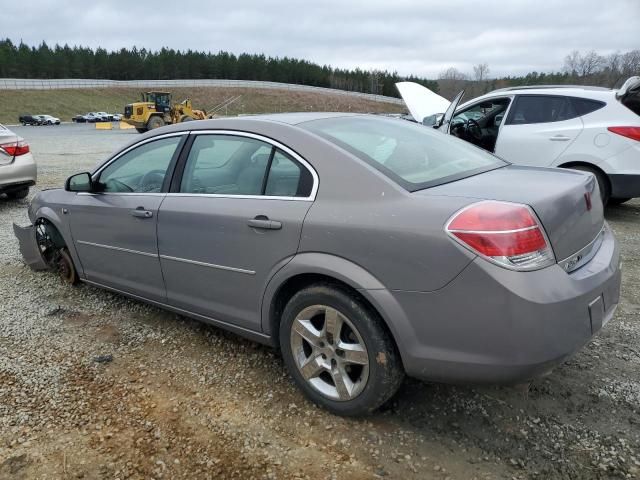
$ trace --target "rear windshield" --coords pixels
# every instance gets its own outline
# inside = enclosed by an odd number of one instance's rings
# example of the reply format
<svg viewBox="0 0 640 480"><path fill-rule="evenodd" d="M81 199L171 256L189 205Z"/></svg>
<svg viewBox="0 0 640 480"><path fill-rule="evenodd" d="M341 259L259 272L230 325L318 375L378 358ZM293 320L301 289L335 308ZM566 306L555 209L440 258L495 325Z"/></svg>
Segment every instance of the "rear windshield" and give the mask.
<svg viewBox="0 0 640 480"><path fill-rule="evenodd" d="M324 138L359 158L377 169L409 191L414 191L457 180L507 165L504 161L468 143L430 128L403 120L369 116L354 116L322 119L302 123L298 125Z"/></svg>

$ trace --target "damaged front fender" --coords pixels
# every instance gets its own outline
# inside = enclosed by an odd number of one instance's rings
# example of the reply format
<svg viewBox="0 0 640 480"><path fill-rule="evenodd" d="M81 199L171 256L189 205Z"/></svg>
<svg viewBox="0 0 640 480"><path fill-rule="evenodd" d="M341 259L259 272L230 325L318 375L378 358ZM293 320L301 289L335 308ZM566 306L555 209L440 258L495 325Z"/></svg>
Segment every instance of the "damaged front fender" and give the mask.
<svg viewBox="0 0 640 480"><path fill-rule="evenodd" d="M49 266L43 258L36 238L36 228L33 224L27 227L20 227L14 223L13 225L14 233L19 242L19 248L25 263L31 268L36 271L49 269Z"/></svg>

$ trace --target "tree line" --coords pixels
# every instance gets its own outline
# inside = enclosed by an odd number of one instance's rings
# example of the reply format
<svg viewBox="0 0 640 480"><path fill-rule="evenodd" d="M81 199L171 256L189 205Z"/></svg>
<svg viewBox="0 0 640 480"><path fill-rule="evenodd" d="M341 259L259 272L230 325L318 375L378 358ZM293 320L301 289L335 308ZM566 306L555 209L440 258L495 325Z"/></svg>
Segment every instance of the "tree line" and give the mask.
<svg viewBox="0 0 640 480"><path fill-rule="evenodd" d="M599 86L616 87L628 77L640 74L640 50L617 52L603 56L594 51L582 52L574 51L566 56L562 69L556 72L532 72L519 76L491 77L489 65L483 62L473 66L473 73L465 73L453 67L441 72L436 81L412 75L408 77L384 70L342 69L288 57L272 57L261 54L235 54L223 51L215 53L189 50L184 51L165 48L155 51L136 47L114 51L67 45L49 47L44 41L37 47L20 42L17 46L8 38L0 41L0 78L79 78L120 80L191 79L228 79L268 81L316 86L398 97L395 82L412 81L421 84L449 99L464 87L467 91L466 99L494 89L522 85L553 84L586 84Z"/></svg>
<svg viewBox="0 0 640 480"><path fill-rule="evenodd" d="M441 95L450 98L464 88L467 94L465 98L471 98L495 89L527 85L556 84L560 85L567 84L601 86L612 88L620 87L623 82L628 78L635 75L640 75L640 50L636 49L626 52L615 52L608 55L601 55L593 50L585 52L574 50L565 57L561 70L554 72L540 72L534 71L521 76L506 76L494 78L490 78L490 69L488 63L479 63L473 67L473 73L465 73L454 67L449 68L441 72L438 78Z"/></svg>
<svg viewBox="0 0 640 480"><path fill-rule="evenodd" d="M395 82L406 80L419 83L434 91L439 89L436 81L414 76L403 77L394 72L356 69L341 69L288 57L272 57L261 54L235 54L223 51L216 53L189 50L183 51L165 48L156 51L134 48L111 51L101 48L74 47L56 45L50 48L44 41L37 47L29 46L22 42L16 45L10 39L0 40L0 78L28 78L33 79L68 78L109 79L113 80L198 79L230 79L268 81L308 85L398 97Z"/></svg>

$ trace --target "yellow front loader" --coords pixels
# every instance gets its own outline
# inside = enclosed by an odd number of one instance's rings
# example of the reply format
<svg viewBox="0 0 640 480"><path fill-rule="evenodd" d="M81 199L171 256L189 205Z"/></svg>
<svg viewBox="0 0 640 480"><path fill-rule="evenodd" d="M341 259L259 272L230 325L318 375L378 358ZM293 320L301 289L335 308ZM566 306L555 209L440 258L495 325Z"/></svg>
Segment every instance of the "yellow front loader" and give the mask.
<svg viewBox="0 0 640 480"><path fill-rule="evenodd" d="M181 103L172 104L172 96L170 92L151 91L142 93L142 101L126 105L124 111L123 121L135 127L138 132L142 133L165 125L194 120L198 120L207 118L205 110L193 109L191 100L187 98Z"/></svg>

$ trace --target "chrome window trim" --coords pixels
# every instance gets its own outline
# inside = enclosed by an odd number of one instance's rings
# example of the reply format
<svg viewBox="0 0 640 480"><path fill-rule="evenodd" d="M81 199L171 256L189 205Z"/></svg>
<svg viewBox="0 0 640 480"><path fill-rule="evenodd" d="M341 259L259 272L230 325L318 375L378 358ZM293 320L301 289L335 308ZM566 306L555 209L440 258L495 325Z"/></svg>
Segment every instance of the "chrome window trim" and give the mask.
<svg viewBox="0 0 640 480"><path fill-rule="evenodd" d="M136 143L121 151L111 158L106 161L101 165L91 174L92 180L96 180L96 176L100 174L105 168L130 151L143 145L160 139L178 136L188 135L191 131L182 131L180 132L173 132L160 135L149 138Z"/></svg>
<svg viewBox="0 0 640 480"><path fill-rule="evenodd" d="M285 196L253 195L206 194L180 192L169 193L166 195L175 196L192 196L218 198L237 198L252 199L275 200L288 200L313 202L316 197L319 185L319 177L313 166L293 150L287 146L271 138L258 134L248 132L232 130L198 130L189 132L195 135L223 135L250 138L261 141L279 149L288 154L308 170L312 177L313 181L313 185L310 193L307 197Z"/></svg>
<svg viewBox="0 0 640 480"><path fill-rule="evenodd" d="M119 195L134 196L164 196L168 195L165 193L151 192L147 193L141 192L76 192L76 195L94 196L98 196L107 195L107 196L114 195L121 196Z"/></svg>
<svg viewBox="0 0 640 480"><path fill-rule="evenodd" d="M558 262L559 265L565 272L570 273L580 268L590 261L597 254L604 239L604 235L607 228L605 223L600 231L592 241L584 247L578 251L563 260Z"/></svg>
<svg viewBox="0 0 640 480"><path fill-rule="evenodd" d="M145 256L156 258L158 258L158 255L154 253L145 252L123 248L114 246L101 244L80 240L76 240L76 243L80 244L85 245L117 251Z"/></svg>
<svg viewBox="0 0 640 480"><path fill-rule="evenodd" d="M161 254L159 256L161 259L174 261L184 263L190 264L222 270L245 274L250 275L255 275L256 271L245 269L214 264L176 257Z"/></svg>
<svg viewBox="0 0 640 480"><path fill-rule="evenodd" d="M168 193L165 195L173 197L191 197L214 198L250 199L269 200L292 201L314 202L314 198L308 197L273 196L261 195L242 195L220 194L211 194L189 193Z"/></svg>

